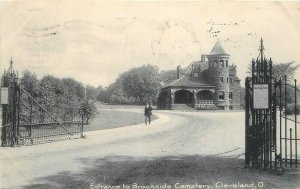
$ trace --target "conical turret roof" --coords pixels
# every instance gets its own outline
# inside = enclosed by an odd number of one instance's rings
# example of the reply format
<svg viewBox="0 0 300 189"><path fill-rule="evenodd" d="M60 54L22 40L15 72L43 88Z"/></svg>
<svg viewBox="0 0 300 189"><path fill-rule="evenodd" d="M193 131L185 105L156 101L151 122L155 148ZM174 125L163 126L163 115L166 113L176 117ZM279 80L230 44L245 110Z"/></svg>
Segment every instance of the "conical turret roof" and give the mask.
<svg viewBox="0 0 300 189"><path fill-rule="evenodd" d="M221 46L221 42L218 40L215 44L212 50L211 49L210 55L228 55L230 54L226 53L222 45Z"/></svg>

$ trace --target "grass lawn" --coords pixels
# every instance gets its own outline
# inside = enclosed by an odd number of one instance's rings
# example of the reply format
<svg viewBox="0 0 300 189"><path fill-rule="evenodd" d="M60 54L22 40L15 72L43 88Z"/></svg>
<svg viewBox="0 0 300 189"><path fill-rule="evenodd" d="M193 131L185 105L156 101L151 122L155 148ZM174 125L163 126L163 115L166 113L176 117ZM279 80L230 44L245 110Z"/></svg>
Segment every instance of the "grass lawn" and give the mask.
<svg viewBox="0 0 300 189"><path fill-rule="evenodd" d="M144 106L132 105L119 105L103 104L98 102L96 105L98 109L99 113L93 120L91 120L89 125L85 125L84 127L84 131L88 131L99 130L116 128L144 123ZM117 111L117 109L140 109L139 113L135 112L125 111ZM155 114L151 117L153 121L154 120L158 118ZM1 135L1 128L0 130L0 137ZM0 116L0 121L2 121L1 118ZM109 110L111 109L112 111Z"/></svg>
<svg viewBox="0 0 300 189"><path fill-rule="evenodd" d="M97 103L97 107L99 111L99 114L91 121L89 125L85 125L84 127L84 131L88 131L99 130L116 128L144 123L144 106L140 106L120 105L110 105ZM118 111L118 109L140 109L140 111L138 112L122 111ZM151 116L152 120L158 119L156 115Z"/></svg>
<svg viewBox="0 0 300 189"><path fill-rule="evenodd" d="M118 105L110 104L106 104L99 102L97 102L96 105L98 109L139 109L143 110L144 109L144 105ZM152 107L155 108L157 107Z"/></svg>

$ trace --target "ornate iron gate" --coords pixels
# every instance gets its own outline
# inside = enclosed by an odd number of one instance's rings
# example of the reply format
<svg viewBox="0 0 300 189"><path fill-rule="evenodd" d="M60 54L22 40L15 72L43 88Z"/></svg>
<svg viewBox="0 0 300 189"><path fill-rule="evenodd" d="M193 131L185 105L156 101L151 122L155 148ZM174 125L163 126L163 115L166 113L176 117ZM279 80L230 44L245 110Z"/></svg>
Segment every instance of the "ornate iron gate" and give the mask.
<svg viewBox="0 0 300 189"><path fill-rule="evenodd" d="M279 113L279 118L277 118L279 127L276 128L279 129L279 136L277 136L279 140L279 150L280 166L289 167L298 167L299 162L298 161L298 143L300 139L298 139L298 132L297 128L299 123L297 120L297 114L299 114L299 110L297 107L297 95L300 91L297 87L297 81L295 78L294 83L291 83L286 75L282 77L281 76L276 85L276 94L279 94L279 101L277 98L279 110L278 115Z"/></svg>
<svg viewBox="0 0 300 189"><path fill-rule="evenodd" d="M296 86L296 80L294 80L294 85L290 84L286 75L277 79L279 80L274 79L272 68L272 60L265 59L263 41L261 40L259 57L257 59L252 61L252 77L246 78L245 83L245 126L245 167L253 167L274 170L282 169L283 167L297 167L298 161L298 147L297 143L299 142L297 130L298 121L297 120L297 92L299 92ZM288 86L292 89L294 94L288 97ZM294 116L289 116L292 112Z"/></svg>
<svg viewBox="0 0 300 189"><path fill-rule="evenodd" d="M2 89L6 89L8 92L8 99L6 104L2 104L2 118L1 141L1 146L8 146L29 145L57 141L59 140L72 139L83 137L83 115L80 107L63 106L61 105L51 103L45 104L41 104L39 99L35 98L18 83L17 73L13 70L11 61L9 70L5 72L2 78ZM64 116L52 115L54 114L47 110L53 106L62 108L62 111L70 111L68 119Z"/></svg>

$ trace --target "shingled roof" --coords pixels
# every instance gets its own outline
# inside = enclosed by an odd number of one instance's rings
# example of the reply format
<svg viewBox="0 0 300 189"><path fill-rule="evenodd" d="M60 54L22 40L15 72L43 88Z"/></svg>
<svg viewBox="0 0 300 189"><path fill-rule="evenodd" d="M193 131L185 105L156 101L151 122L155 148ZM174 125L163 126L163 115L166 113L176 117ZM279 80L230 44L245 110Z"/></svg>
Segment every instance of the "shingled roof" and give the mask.
<svg viewBox="0 0 300 189"><path fill-rule="evenodd" d="M210 55L229 55L229 54L225 52L224 48L222 46L220 41L218 40L214 46L210 53Z"/></svg>
<svg viewBox="0 0 300 189"><path fill-rule="evenodd" d="M169 84L162 88L176 87L191 88L214 88L215 86L209 83L206 79L207 63L205 62L198 61L191 63L186 69L185 73L178 79ZM229 56L229 54L225 52L224 48L222 46L220 41L218 40L215 44L209 55L224 55ZM202 71L200 72L198 77L193 77L191 71L192 73L192 68L193 64L197 64L200 65ZM234 78L237 79L239 78Z"/></svg>
<svg viewBox="0 0 300 189"><path fill-rule="evenodd" d="M190 64L183 75L178 79L165 86L164 88L173 87L184 87L189 88L187 87L194 88L213 88L216 87L212 85L207 81L205 76L206 70L200 72L198 77L192 77L191 72L191 67L193 63ZM194 63L198 63L199 62L194 62Z"/></svg>

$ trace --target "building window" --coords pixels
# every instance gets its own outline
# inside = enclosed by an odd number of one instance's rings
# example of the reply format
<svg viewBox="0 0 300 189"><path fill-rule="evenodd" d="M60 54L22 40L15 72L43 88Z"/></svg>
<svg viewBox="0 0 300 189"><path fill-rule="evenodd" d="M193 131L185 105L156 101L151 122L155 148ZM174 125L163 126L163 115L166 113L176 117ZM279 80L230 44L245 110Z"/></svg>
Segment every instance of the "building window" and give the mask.
<svg viewBox="0 0 300 189"><path fill-rule="evenodd" d="M218 94L219 100L224 100L225 92L223 91L219 91L219 96Z"/></svg>
<svg viewBox="0 0 300 189"><path fill-rule="evenodd" d="M215 65L213 66L218 67L218 63L215 59L214 64Z"/></svg>
<svg viewBox="0 0 300 189"><path fill-rule="evenodd" d="M196 73L193 73L193 77L197 77L198 78L199 77L199 73L198 72L194 72Z"/></svg>
<svg viewBox="0 0 300 189"><path fill-rule="evenodd" d="M233 79L231 78L229 78L230 85L231 84L233 83Z"/></svg>
<svg viewBox="0 0 300 189"><path fill-rule="evenodd" d="M233 92L229 92L229 99L232 100L233 98Z"/></svg>
<svg viewBox="0 0 300 189"><path fill-rule="evenodd" d="M222 67L224 67L224 61L222 59L220 62Z"/></svg>
<svg viewBox="0 0 300 189"><path fill-rule="evenodd" d="M233 110L233 106L229 106L229 109L232 110Z"/></svg>
<svg viewBox="0 0 300 189"><path fill-rule="evenodd" d="M227 76L227 84L229 80Z"/></svg>
<svg viewBox="0 0 300 189"><path fill-rule="evenodd" d="M226 60L226 67L228 67L228 60Z"/></svg>
<svg viewBox="0 0 300 189"><path fill-rule="evenodd" d="M224 83L224 77L220 77L221 82Z"/></svg>

